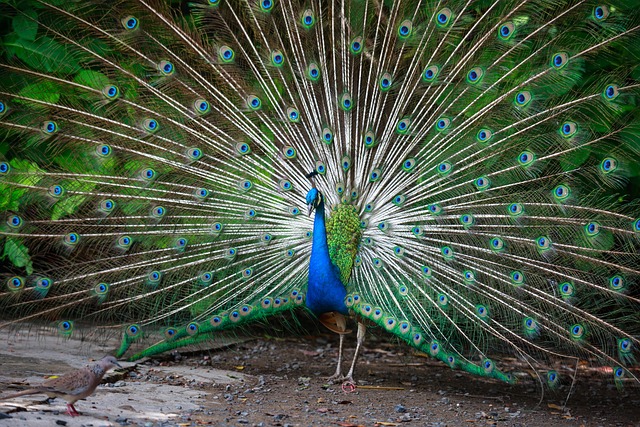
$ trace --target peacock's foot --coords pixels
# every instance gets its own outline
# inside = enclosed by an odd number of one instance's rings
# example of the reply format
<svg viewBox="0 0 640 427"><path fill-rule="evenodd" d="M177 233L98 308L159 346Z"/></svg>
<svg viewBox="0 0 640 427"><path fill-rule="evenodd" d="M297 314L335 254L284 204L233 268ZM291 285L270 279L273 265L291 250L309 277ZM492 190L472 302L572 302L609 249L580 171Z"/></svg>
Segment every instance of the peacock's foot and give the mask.
<svg viewBox="0 0 640 427"><path fill-rule="evenodd" d="M337 384L343 382L345 377L341 374L342 373L337 372L335 374L327 378L327 382L330 384Z"/></svg>

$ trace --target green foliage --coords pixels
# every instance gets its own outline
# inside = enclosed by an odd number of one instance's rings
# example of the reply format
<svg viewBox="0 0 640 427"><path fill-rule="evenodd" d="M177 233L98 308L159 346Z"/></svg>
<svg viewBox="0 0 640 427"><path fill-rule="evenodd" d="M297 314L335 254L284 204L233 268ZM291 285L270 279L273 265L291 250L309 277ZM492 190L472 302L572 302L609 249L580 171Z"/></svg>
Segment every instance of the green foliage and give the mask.
<svg viewBox="0 0 640 427"><path fill-rule="evenodd" d="M4 242L4 250L0 259L7 259L15 266L21 268L25 268L27 275L32 275L34 270L31 258L28 252L28 248L22 243L21 239L13 237L5 237Z"/></svg>
<svg viewBox="0 0 640 427"><path fill-rule="evenodd" d="M67 196L56 202L52 209L51 220L55 221L65 216L73 214L80 205L86 200L86 196L82 195L70 195L72 196ZM95 185L87 183L83 183L75 181L71 181L68 185L65 185L65 190L70 191L76 191L89 192L95 188Z"/></svg>
<svg viewBox="0 0 640 427"><path fill-rule="evenodd" d="M23 40L31 41L35 41L37 32L38 30L37 13L34 9L27 9L21 13L16 15L13 19L12 23L13 29L18 36Z"/></svg>
<svg viewBox="0 0 640 427"><path fill-rule="evenodd" d="M41 101L54 104L58 102L60 98L61 92L59 85L52 81L48 80L43 80L24 87L18 94L23 97ZM45 108L40 105L21 99L17 99L15 102L29 105L35 108Z"/></svg>
<svg viewBox="0 0 640 427"><path fill-rule="evenodd" d="M76 83L90 87L100 90L109 84L109 79L102 73L96 71L90 70L80 70L75 76L73 80Z"/></svg>
<svg viewBox="0 0 640 427"><path fill-rule="evenodd" d="M11 186L4 184L0 181L0 211L17 211L20 206L20 201L24 195L28 190L26 189L15 188Z"/></svg>
<svg viewBox="0 0 640 427"><path fill-rule="evenodd" d="M41 37L33 41L20 38L18 34L14 34L6 37L4 41L4 47L10 55L14 55L35 70L47 72L63 73L68 74L77 73L80 69L80 65L77 61L65 46L51 38L46 36Z"/></svg>

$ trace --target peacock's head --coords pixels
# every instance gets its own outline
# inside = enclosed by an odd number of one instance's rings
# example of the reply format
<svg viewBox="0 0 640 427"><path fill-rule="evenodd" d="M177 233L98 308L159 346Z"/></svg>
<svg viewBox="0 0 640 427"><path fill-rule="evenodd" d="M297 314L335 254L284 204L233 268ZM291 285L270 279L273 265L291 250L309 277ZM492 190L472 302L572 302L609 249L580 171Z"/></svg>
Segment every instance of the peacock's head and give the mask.
<svg viewBox="0 0 640 427"><path fill-rule="evenodd" d="M306 200L308 207L308 213L310 216L314 209L316 209L323 201L323 197L321 193L315 188L311 188L307 194Z"/></svg>

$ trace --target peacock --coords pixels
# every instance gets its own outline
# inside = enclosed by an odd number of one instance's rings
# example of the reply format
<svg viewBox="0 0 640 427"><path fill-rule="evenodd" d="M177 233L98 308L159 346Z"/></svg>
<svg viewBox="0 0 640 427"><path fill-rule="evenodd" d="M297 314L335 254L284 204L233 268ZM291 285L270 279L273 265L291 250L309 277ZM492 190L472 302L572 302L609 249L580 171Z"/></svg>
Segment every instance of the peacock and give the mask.
<svg viewBox="0 0 640 427"><path fill-rule="evenodd" d="M367 328L377 328L455 369L512 383L519 378L492 355L513 354L548 388L570 381L554 361L568 359L602 367L615 385L636 384L640 334L640 14L635 0L116 0L107 1L9 0L0 3L1 40L0 63L0 328L10 330L24 324L48 327L65 337L90 329L89 339L111 334L123 337L115 355L137 359L208 341L257 324L287 322L307 314L340 335L340 354L346 335L356 327L356 355L347 374L342 375L340 355L333 380L351 382Z"/></svg>

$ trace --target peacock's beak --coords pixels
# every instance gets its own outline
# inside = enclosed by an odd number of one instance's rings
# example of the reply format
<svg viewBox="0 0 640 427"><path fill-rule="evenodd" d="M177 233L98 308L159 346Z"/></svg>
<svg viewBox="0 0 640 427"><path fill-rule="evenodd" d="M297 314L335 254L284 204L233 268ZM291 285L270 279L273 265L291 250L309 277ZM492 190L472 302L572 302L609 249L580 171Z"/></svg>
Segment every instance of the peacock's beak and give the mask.
<svg viewBox="0 0 640 427"><path fill-rule="evenodd" d="M308 204L308 215L309 217L312 213L315 207L313 203L309 203L311 204Z"/></svg>

